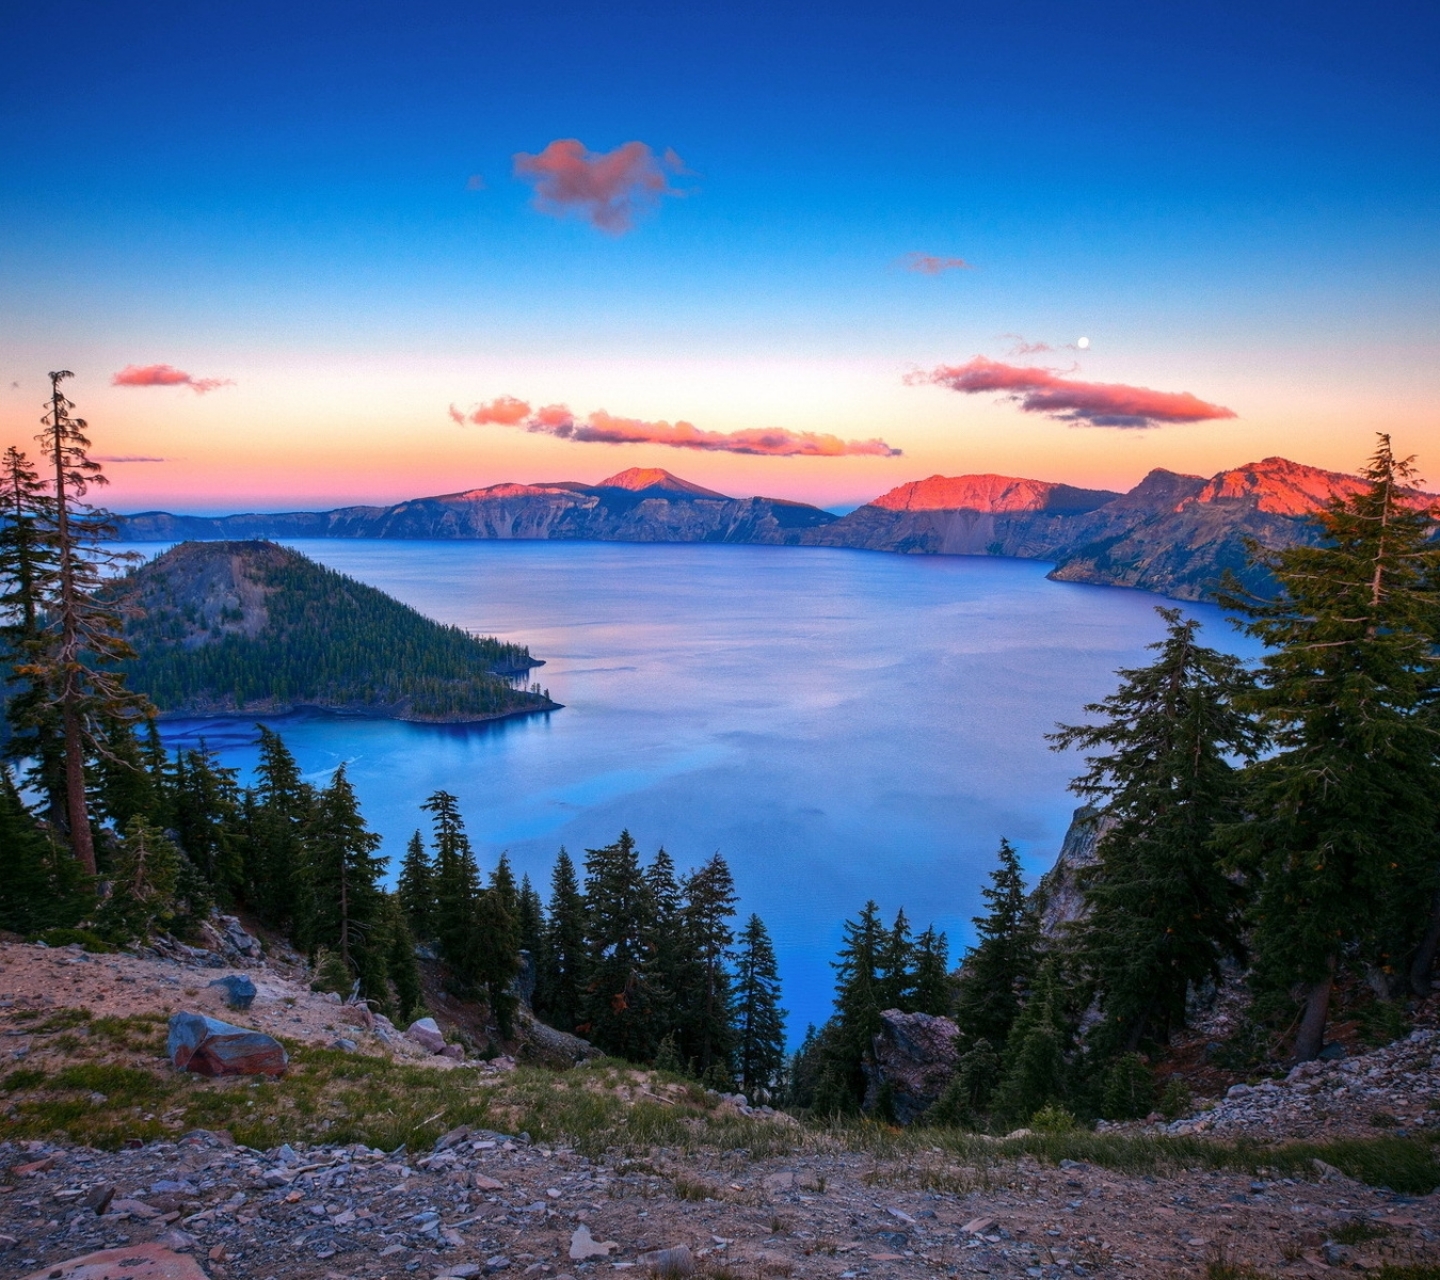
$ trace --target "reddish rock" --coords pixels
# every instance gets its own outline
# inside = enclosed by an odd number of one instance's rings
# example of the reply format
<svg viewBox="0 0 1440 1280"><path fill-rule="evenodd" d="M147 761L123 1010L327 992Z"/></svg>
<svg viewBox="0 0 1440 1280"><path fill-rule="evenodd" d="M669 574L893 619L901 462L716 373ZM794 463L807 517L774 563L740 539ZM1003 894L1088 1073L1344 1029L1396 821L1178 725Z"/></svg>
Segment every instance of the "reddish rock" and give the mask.
<svg viewBox="0 0 1440 1280"><path fill-rule="evenodd" d="M954 1043L958 1028L949 1018L921 1013L906 1013L892 1009L881 1013L881 1030L873 1039L874 1064L865 1066L868 1079L866 1108L875 1106L881 1087L889 1085L897 1120L907 1125L937 1100L953 1076L958 1055Z"/></svg>
<svg viewBox="0 0 1440 1280"><path fill-rule="evenodd" d="M193 1259L179 1255L154 1242L93 1253L43 1267L27 1276L22 1280L50 1280L53 1276L65 1280L209 1280L205 1272Z"/></svg>
<svg viewBox="0 0 1440 1280"><path fill-rule="evenodd" d="M19 1177L30 1177L49 1171L54 1168L57 1162L57 1156L53 1154L40 1160L15 1166L10 1170Z"/></svg>
<svg viewBox="0 0 1440 1280"><path fill-rule="evenodd" d="M282 1045L272 1037L261 1032L235 1026L202 1015L181 1012L170 1018L167 1051L176 1068L210 1076L233 1074L280 1076L288 1066L288 1056Z"/></svg>

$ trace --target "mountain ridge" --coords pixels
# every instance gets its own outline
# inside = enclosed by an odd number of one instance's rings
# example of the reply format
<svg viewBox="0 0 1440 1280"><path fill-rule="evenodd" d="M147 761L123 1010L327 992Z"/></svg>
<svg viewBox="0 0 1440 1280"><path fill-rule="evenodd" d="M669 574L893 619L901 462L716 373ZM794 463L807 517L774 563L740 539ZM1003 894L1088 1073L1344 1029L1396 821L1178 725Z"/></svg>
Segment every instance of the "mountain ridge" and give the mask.
<svg viewBox="0 0 1440 1280"><path fill-rule="evenodd" d="M897 486L842 517L801 502L766 497L732 498L657 468L629 468L591 486L578 482L506 483L381 506L352 506L329 511L196 517L149 511L121 518L121 536L136 541L271 537L342 537L420 539L526 539L824 546L908 554L993 555L1050 561L1055 580L1130 587L1183 599L1205 599L1228 570L1252 591L1272 589L1267 572L1248 563L1247 538L1271 549L1317 541L1318 529L1305 517L1364 486L1359 478L1273 456L1203 477L1156 468L1125 493L994 474L930 477ZM1434 496L1415 491L1415 502L1434 503Z"/></svg>

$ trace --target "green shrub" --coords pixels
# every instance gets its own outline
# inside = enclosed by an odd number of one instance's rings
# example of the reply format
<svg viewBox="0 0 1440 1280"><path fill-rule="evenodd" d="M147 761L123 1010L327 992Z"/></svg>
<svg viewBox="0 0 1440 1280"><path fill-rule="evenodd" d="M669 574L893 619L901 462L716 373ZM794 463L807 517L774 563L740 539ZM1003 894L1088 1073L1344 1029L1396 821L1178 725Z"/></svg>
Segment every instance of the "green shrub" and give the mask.
<svg viewBox="0 0 1440 1280"><path fill-rule="evenodd" d="M1172 1121L1189 1114L1193 1108L1193 1099L1190 1087L1184 1079L1175 1075L1167 1083L1160 1097L1159 1109L1166 1119Z"/></svg>
<svg viewBox="0 0 1440 1280"><path fill-rule="evenodd" d="M1033 1132L1041 1134L1066 1134L1074 1131L1079 1127L1076 1118L1070 1111L1054 1103L1049 1103L1037 1111L1031 1116L1028 1126Z"/></svg>
<svg viewBox="0 0 1440 1280"><path fill-rule="evenodd" d="M1150 1068L1142 1055L1133 1052L1121 1056L1112 1063L1106 1074L1103 1088L1102 1113L1106 1119L1118 1121L1138 1119L1149 1113L1153 1106L1155 1087Z"/></svg>

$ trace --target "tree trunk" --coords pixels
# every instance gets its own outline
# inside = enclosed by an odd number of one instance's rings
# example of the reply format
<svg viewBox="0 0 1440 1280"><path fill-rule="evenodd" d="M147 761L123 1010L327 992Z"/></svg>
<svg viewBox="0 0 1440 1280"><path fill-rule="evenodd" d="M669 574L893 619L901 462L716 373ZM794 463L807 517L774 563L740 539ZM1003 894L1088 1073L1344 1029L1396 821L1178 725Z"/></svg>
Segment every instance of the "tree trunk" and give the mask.
<svg viewBox="0 0 1440 1280"><path fill-rule="evenodd" d="M1336 966L1336 957L1328 958L1325 975L1309 986L1306 995L1304 1011L1296 1037L1294 1059L1296 1063L1310 1061L1317 1057L1324 1043L1324 1034L1328 1018L1328 1010Z"/></svg>
<svg viewBox="0 0 1440 1280"><path fill-rule="evenodd" d="M1432 989L1431 974L1440 944L1440 889L1437 889L1433 897L1428 925L1412 964L1409 977L1411 989L1414 995L1421 998L1428 996Z"/></svg>
<svg viewBox="0 0 1440 1280"><path fill-rule="evenodd" d="M94 877L97 872L95 853L87 806L83 753L84 749L79 720L73 708L67 707L63 716L65 743L65 762L68 820L72 853L87 875Z"/></svg>

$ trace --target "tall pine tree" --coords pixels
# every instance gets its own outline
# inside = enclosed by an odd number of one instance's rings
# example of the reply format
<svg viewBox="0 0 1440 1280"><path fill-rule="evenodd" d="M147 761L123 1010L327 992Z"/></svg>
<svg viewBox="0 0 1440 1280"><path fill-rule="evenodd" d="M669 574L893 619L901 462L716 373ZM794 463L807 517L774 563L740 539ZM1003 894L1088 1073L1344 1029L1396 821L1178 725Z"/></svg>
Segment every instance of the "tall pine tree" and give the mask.
<svg viewBox="0 0 1440 1280"><path fill-rule="evenodd" d="M731 1015L731 982L726 960L735 937L731 925L737 900L733 879L725 860L717 852L685 880L682 935L691 966L692 980L681 993L682 1024L681 1054L693 1060L700 1079L727 1086L731 1081L734 1031Z"/></svg>
<svg viewBox="0 0 1440 1280"><path fill-rule="evenodd" d="M1440 544L1434 538L1437 514L1411 491L1415 478L1411 460L1396 458L1385 435L1361 475L1364 489L1335 501L1315 517L1323 543L1254 554L1280 584L1277 598L1259 600L1233 589L1221 601L1248 619L1244 629L1267 645L1254 706L1278 750L1252 768L1248 805L1254 817L1229 829L1226 842L1236 864L1260 879L1254 940L1258 978L1279 998L1298 985L1304 991L1293 1056L1311 1060L1322 1047L1338 967L1347 956L1401 973L1425 937L1425 910L1436 894L1437 803L1440 793L1434 713L1440 688L1439 631Z"/></svg>
<svg viewBox="0 0 1440 1280"><path fill-rule="evenodd" d="M1239 704L1254 690L1254 680L1236 658L1198 643L1199 621L1183 618L1178 609L1160 608L1168 634L1149 648L1158 655L1150 666L1120 670L1118 691L1084 709L1100 723L1061 727L1051 740L1056 750L1078 746L1089 753L1086 771L1070 785L1079 796L1104 799L1114 823L1098 844L1099 863L1083 886L1089 913L1080 928L1079 950L1097 985L1105 1032L1090 1039L1102 1052L1130 1052L1148 1038L1164 1043L1183 1019L1188 990L1219 975L1222 960L1241 955L1241 888L1225 873L1214 842L1217 826L1238 817L1241 777L1231 761L1253 759L1263 746L1263 734Z"/></svg>
<svg viewBox="0 0 1440 1280"><path fill-rule="evenodd" d="M575 1031L582 1021L583 993L588 982L587 937L587 913L573 861L563 847L559 851L552 871L551 888L542 963L537 974L536 1011L550 1024L569 1032Z"/></svg>
<svg viewBox="0 0 1440 1280"><path fill-rule="evenodd" d="M867 1081L864 1067L873 1055L872 1042L881 1025L882 1000L881 969L883 955L890 933L881 922L877 905L872 901L866 903L856 920L845 922L841 949L833 966L836 971L835 1015L818 1038L822 1057L814 1094L813 1108L823 1114L841 1114L857 1112L865 1097Z"/></svg>
<svg viewBox="0 0 1440 1280"><path fill-rule="evenodd" d="M397 885L398 898L404 910L413 935L424 942L434 938L436 919L436 893L434 868L420 833L417 829L408 842Z"/></svg>
<svg viewBox="0 0 1440 1280"><path fill-rule="evenodd" d="M785 1011L780 1006L780 984L774 948L767 929L758 915L751 914L741 934L737 953L734 1000L735 1038L734 1059L741 1089L751 1101L767 1101L778 1088L785 1063Z"/></svg>
<svg viewBox="0 0 1440 1280"><path fill-rule="evenodd" d="M586 915L587 985L582 997L583 1032L606 1052L637 1062L652 1060L661 1036L654 1015L651 985L651 958L648 942L653 925L652 899L639 862L635 842L628 831L622 831L615 843L586 852Z"/></svg>
<svg viewBox="0 0 1440 1280"><path fill-rule="evenodd" d="M973 918L977 936L976 944L964 957L957 986L955 1019L959 1029L962 1049L982 1039L997 1053L1004 1048L1038 967L1039 945L1038 926L1028 902L1018 856L1008 841L1002 838L998 854L999 865L991 874L991 885L981 891L990 909L986 915Z"/></svg>

